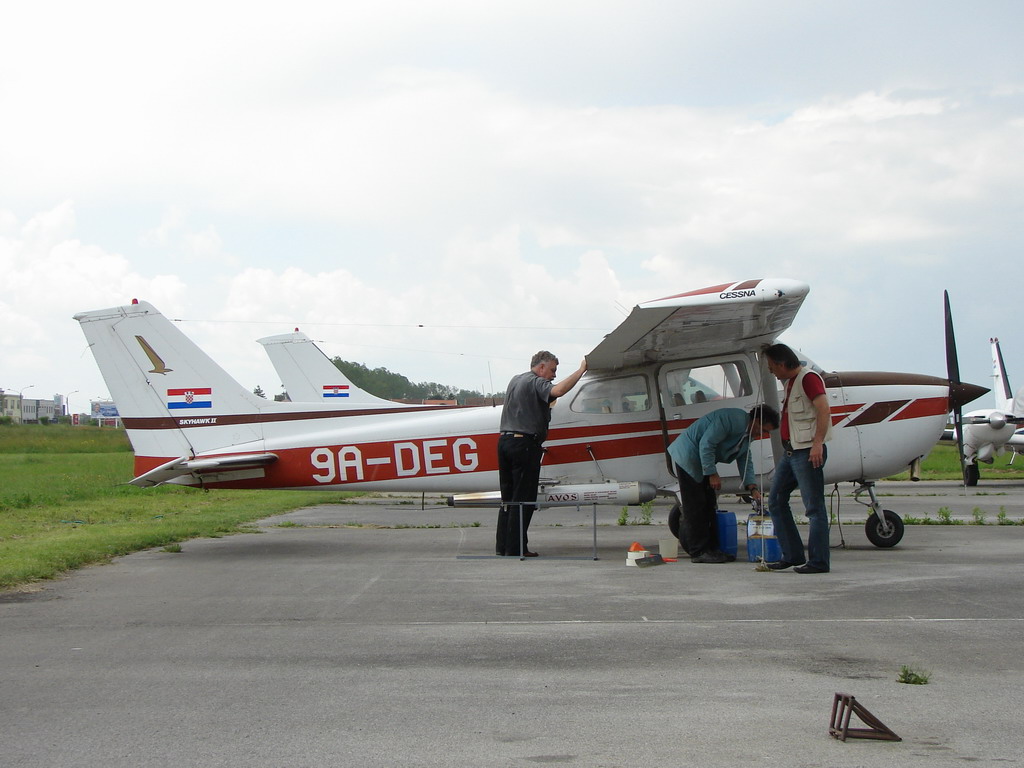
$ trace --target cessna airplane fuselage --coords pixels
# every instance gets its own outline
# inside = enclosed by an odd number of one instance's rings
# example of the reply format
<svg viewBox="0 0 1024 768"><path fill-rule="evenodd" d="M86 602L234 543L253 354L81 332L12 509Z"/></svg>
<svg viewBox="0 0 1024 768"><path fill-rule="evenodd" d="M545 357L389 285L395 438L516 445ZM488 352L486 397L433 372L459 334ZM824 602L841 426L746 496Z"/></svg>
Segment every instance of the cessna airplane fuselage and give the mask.
<svg viewBox="0 0 1024 768"><path fill-rule="evenodd" d="M136 455L134 485L170 483L219 488L421 491L461 494L494 491L498 486L496 449L500 407L386 407L267 402L247 392L150 304L136 304L77 315L123 420ZM778 384L768 372L760 351L790 325L809 288L804 282L765 279L717 286L642 304L588 355L589 372L572 391L554 404L542 471L547 503L634 503L679 490L665 448L686 427L705 413L723 407L748 408L762 401L778 408ZM941 435L949 408L949 382L929 375L862 373L824 373L833 424L825 482L866 481L898 472L929 451ZM757 440L751 452L761 479L769 480L779 444ZM738 491L735 467L721 467L725 491Z"/></svg>

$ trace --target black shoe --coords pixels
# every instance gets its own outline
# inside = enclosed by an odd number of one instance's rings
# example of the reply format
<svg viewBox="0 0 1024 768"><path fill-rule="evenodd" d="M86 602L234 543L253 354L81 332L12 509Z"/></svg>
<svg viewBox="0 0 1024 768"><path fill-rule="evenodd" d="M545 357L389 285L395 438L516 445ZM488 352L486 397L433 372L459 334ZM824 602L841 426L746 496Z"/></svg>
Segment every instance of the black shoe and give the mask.
<svg viewBox="0 0 1024 768"><path fill-rule="evenodd" d="M695 557L691 557L691 562L696 563L723 563L728 562L727 557L724 553L718 552L707 552Z"/></svg>
<svg viewBox="0 0 1024 768"><path fill-rule="evenodd" d="M782 570L787 569L797 564L782 560L775 562L766 564L766 567L771 570Z"/></svg>
<svg viewBox="0 0 1024 768"><path fill-rule="evenodd" d="M829 573L828 569L823 569L807 564L795 568L794 572L802 574L806 574Z"/></svg>

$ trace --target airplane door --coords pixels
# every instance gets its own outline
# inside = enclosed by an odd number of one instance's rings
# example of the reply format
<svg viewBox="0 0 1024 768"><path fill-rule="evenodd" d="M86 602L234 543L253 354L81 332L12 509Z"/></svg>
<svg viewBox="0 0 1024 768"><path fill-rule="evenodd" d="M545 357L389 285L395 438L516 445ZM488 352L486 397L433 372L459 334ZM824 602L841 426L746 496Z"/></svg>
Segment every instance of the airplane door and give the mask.
<svg viewBox="0 0 1024 768"><path fill-rule="evenodd" d="M726 359L693 361L666 364L660 369L658 378L659 394L665 416L664 426L669 443L687 427L702 416L721 407L737 408L747 411L756 404L765 401L758 393L761 379L753 360L745 355ZM770 440L758 440L752 444L750 454L757 475L771 475L775 464ZM734 463L729 465L719 465L719 473L723 479L723 490L735 493L739 484L739 473Z"/></svg>

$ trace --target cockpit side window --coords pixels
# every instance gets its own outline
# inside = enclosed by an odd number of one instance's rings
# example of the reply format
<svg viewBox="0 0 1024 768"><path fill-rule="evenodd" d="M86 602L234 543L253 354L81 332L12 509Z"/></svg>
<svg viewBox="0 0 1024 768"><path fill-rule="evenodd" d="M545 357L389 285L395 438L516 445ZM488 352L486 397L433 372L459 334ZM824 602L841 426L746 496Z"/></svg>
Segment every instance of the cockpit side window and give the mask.
<svg viewBox="0 0 1024 768"><path fill-rule="evenodd" d="M648 411L651 407L650 391L646 377L638 375L589 382L584 385L573 399L571 406L572 412L596 414L615 414Z"/></svg>
<svg viewBox="0 0 1024 768"><path fill-rule="evenodd" d="M737 362L728 362L695 368L678 368L668 372L666 378L668 406L673 407L744 397L752 394L752 389L745 366Z"/></svg>

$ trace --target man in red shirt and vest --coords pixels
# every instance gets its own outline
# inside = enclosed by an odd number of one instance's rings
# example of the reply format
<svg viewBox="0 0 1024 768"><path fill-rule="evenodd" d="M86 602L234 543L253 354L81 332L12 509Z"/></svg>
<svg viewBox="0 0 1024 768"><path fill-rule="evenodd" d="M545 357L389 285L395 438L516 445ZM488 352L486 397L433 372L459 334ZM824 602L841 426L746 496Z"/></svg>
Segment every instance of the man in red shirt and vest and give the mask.
<svg viewBox="0 0 1024 768"><path fill-rule="evenodd" d="M785 391L780 428L783 447L783 454L776 467L769 496L769 511L782 554L782 560L768 565L771 570L782 570L793 566L796 573L827 573L830 569L829 524L824 495L824 465L827 458L826 443L831 435L831 415L824 381L820 375L803 365L791 348L783 344L774 344L765 349L768 370L784 384ZM790 506L790 495L798 487L809 523L807 555Z"/></svg>

